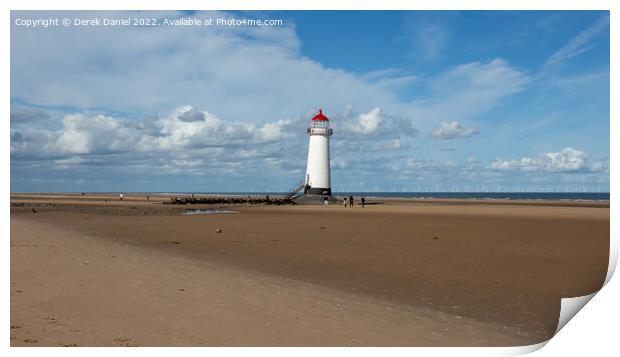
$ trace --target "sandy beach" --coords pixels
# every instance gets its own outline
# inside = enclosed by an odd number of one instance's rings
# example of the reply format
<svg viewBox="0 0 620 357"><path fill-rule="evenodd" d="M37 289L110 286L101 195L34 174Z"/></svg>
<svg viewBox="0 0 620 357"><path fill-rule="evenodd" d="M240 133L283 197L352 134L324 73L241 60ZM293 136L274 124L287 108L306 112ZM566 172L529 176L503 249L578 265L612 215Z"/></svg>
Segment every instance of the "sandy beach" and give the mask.
<svg viewBox="0 0 620 357"><path fill-rule="evenodd" d="M550 338L557 327L561 298L585 295L600 289L606 275L609 250L609 202L437 200L369 200L367 207L317 206L182 206L162 205L163 197L127 196L121 203L115 195L11 194L11 346L512 346L533 344ZM188 209L225 209L234 213L180 215Z"/></svg>

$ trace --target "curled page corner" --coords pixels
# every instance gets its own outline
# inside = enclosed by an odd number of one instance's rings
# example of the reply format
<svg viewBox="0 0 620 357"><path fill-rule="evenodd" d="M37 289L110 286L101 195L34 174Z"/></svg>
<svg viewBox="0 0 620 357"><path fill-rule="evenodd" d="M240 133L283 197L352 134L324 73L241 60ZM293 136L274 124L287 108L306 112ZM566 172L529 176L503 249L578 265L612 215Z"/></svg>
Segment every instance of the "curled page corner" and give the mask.
<svg viewBox="0 0 620 357"><path fill-rule="evenodd" d="M610 240L610 255L606 277L602 287L598 290L590 294L582 296L569 298L561 298L561 305L560 316L558 320L558 325L554 334L550 339L544 342L537 349L541 348L550 340L586 305L597 293L601 291L610 280L614 273L617 266L618 256L618 241L612 236ZM531 346L537 346L538 344Z"/></svg>
<svg viewBox="0 0 620 357"><path fill-rule="evenodd" d="M614 273L617 266L619 250L618 237L614 238L613 233L610 238L610 255L606 277L606 278L603 284L603 287L609 282Z"/></svg>
<svg viewBox="0 0 620 357"><path fill-rule="evenodd" d="M617 259L617 251L615 251L610 255L610 259L608 271L605 281L600 289L590 294L582 296L561 299L561 304L560 315L558 321L558 325L553 335L547 340L532 345L513 347L509 347L504 355L514 356L518 355L522 355L534 352L544 347L561 329L565 327L568 322L608 283L615 270Z"/></svg>
<svg viewBox="0 0 620 357"><path fill-rule="evenodd" d="M507 347L502 351L502 355L510 356L523 355L534 352L544 347L588 302L607 285L614 273L617 266L619 251L618 239L612 234L610 237L610 255L608 264L608 268L605 280L601 288L588 295L561 299L561 305L560 314L557 327L553 335L549 339L535 344L523 346Z"/></svg>
<svg viewBox="0 0 620 357"><path fill-rule="evenodd" d="M590 294L582 296L569 298L565 298L561 299L561 306L560 315L558 323L554 336L592 299L598 292L598 290Z"/></svg>
<svg viewBox="0 0 620 357"><path fill-rule="evenodd" d="M552 337L544 341L530 345L507 348L504 355L510 356L523 355L534 352L542 348L566 325L600 290L599 290L591 294L583 296L568 298L561 298L561 306L560 315L558 321L558 325Z"/></svg>
<svg viewBox="0 0 620 357"><path fill-rule="evenodd" d="M530 345L511 347L506 347L502 354L502 355L507 356L516 356L528 354L536 351L542 348L547 344L549 340L544 341Z"/></svg>

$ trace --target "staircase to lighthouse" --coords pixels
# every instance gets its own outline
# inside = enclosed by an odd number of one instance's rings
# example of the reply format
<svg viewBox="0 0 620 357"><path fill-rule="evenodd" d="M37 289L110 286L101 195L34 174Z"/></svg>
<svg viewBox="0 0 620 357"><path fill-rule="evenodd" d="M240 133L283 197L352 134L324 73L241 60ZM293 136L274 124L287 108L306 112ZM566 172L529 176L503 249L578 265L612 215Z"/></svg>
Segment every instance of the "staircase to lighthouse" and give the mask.
<svg viewBox="0 0 620 357"><path fill-rule="evenodd" d="M319 109L319 113L312 118L311 125L307 130L309 137L309 145L307 166L304 189L304 194L314 195L331 196L330 152L329 147L329 141L332 134L332 130L329 126L329 118L323 114L322 109Z"/></svg>

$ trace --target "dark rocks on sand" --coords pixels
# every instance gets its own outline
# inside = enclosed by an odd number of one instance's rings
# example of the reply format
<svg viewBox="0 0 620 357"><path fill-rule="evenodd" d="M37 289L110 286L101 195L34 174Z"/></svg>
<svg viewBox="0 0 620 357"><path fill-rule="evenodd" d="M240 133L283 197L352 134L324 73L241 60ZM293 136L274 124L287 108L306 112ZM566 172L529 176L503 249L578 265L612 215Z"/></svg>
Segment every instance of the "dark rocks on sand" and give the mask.
<svg viewBox="0 0 620 357"><path fill-rule="evenodd" d="M177 205L198 204L251 204L280 205L292 205L296 204L292 199L278 198L274 199L269 197L263 199L255 198L257 199L234 197L189 197L181 198L173 197L168 201L162 202L165 204Z"/></svg>

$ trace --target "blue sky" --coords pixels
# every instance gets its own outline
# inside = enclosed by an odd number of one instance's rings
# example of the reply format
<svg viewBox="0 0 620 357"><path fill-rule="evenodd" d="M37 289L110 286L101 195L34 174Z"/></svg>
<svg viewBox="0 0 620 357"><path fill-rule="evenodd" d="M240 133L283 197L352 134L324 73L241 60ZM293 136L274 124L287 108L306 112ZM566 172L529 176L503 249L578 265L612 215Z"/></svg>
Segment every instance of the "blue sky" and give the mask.
<svg viewBox="0 0 620 357"><path fill-rule="evenodd" d="M609 13L605 11L387 11L187 12L13 12L11 18L11 191L284 191L304 177L307 143L305 128L317 108L321 107L330 118L335 133L332 139L332 184L335 191L609 191ZM49 17L88 18L153 17L161 21L180 17L282 19L285 26L261 27L80 27L25 28L16 24L16 20Z"/></svg>

